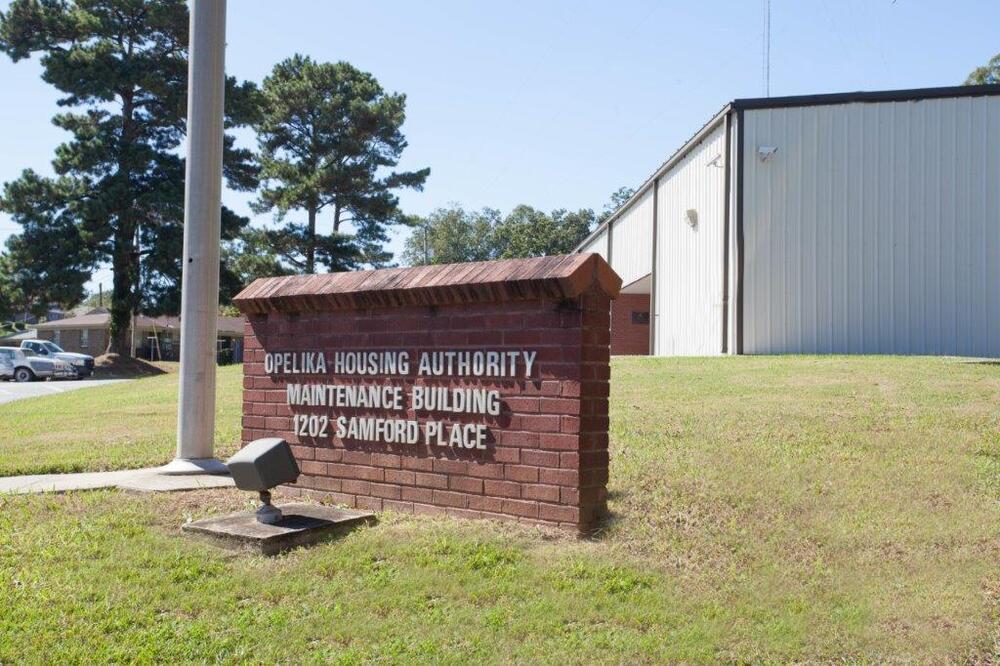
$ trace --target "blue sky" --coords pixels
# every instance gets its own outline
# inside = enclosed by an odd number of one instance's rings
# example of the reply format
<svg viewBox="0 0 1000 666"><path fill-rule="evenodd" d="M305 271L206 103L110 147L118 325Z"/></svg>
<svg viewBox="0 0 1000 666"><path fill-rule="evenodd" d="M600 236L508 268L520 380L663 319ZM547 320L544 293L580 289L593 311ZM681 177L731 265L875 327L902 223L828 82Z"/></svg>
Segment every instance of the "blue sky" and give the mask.
<svg viewBox="0 0 1000 666"><path fill-rule="evenodd" d="M425 191L404 193L402 200L406 211L420 214L456 201L470 208L489 206L505 210L524 202L544 209L602 207L615 188L639 183L729 99L762 95L762 1L758 0L715 2L599 2L559 1L490 3L299 0L229 0L227 72L259 82L276 62L298 51L325 61L345 60L374 74L386 89L407 93L407 150L400 168L432 168ZM961 84L968 72L1000 51L1000 2L909 0L772 0L771 95L781 95ZM14 64L0 56L0 181L9 181L27 167L48 173L54 149L66 136L49 122L56 109L57 92L41 80L37 59ZM248 195L225 192L225 203L248 215ZM0 243L18 226L0 213ZM92 281L110 286L110 272L104 269ZM389 249L399 251L405 233L398 233ZM268 216L255 216L254 224L269 224Z"/></svg>

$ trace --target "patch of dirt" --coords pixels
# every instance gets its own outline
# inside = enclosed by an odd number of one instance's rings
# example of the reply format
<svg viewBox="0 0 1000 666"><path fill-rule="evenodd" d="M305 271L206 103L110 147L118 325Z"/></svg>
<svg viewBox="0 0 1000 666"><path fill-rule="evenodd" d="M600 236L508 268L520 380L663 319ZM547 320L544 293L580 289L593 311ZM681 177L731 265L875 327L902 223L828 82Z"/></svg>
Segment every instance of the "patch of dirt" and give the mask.
<svg viewBox="0 0 1000 666"><path fill-rule="evenodd" d="M94 377L103 379L118 378L132 378L153 376L167 373L163 369L143 360L111 353L98 356L95 361Z"/></svg>

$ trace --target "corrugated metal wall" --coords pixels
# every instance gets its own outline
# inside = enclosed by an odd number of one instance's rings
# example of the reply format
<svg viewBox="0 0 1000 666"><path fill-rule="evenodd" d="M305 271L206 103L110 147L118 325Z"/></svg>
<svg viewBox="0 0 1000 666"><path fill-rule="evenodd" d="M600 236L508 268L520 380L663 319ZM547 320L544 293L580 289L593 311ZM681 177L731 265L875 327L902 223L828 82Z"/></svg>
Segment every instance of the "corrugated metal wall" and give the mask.
<svg viewBox="0 0 1000 666"><path fill-rule="evenodd" d="M725 124L720 124L678 163L659 179L657 223L657 253L655 355L708 355L721 353L722 304L723 200L725 177ZM697 223L692 227L687 218L687 210L696 210ZM613 252L619 247L616 239Z"/></svg>
<svg viewBox="0 0 1000 666"><path fill-rule="evenodd" d="M744 351L748 353L886 353L1000 356L1000 97L985 97L753 110L744 111ZM765 163L757 154L760 146L775 146L778 152Z"/></svg>
<svg viewBox="0 0 1000 666"><path fill-rule="evenodd" d="M606 229L596 236L586 245L579 249L579 252L584 253L599 253L606 261L607 259L608 239Z"/></svg>
<svg viewBox="0 0 1000 666"><path fill-rule="evenodd" d="M653 213L653 192L651 187L620 216L612 222L611 265L621 277L624 285L630 284L650 273L652 260L652 250L651 246Z"/></svg>

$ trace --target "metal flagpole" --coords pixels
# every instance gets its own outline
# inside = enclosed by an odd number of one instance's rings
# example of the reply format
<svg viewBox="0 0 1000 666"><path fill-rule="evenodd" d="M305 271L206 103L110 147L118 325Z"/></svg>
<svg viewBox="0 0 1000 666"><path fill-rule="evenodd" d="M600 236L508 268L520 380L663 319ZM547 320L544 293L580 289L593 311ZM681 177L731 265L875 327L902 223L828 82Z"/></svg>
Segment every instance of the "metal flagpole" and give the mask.
<svg viewBox="0 0 1000 666"><path fill-rule="evenodd" d="M228 473L225 465L214 458L216 364L221 216L221 204L225 71L224 65L226 0L192 0L190 19L187 139L181 318L180 365L177 452L175 460L161 470L168 474Z"/></svg>

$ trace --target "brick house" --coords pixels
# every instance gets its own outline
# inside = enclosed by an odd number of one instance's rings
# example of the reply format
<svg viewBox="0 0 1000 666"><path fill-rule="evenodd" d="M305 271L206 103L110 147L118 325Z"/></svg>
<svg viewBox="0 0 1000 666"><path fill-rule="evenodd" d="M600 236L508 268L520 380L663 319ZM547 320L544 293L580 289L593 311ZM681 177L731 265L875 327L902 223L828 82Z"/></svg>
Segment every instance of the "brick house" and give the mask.
<svg viewBox="0 0 1000 666"><path fill-rule="evenodd" d="M89 354L96 356L103 354L108 346L110 322L110 314L105 308L97 308L85 314L36 325L38 339L51 340L67 351ZM180 318L173 316L152 317L138 314L135 318L135 336L134 341L137 357L152 360L178 360L180 339ZM220 362L242 362L244 327L244 318L219 316L218 321L218 346Z"/></svg>

